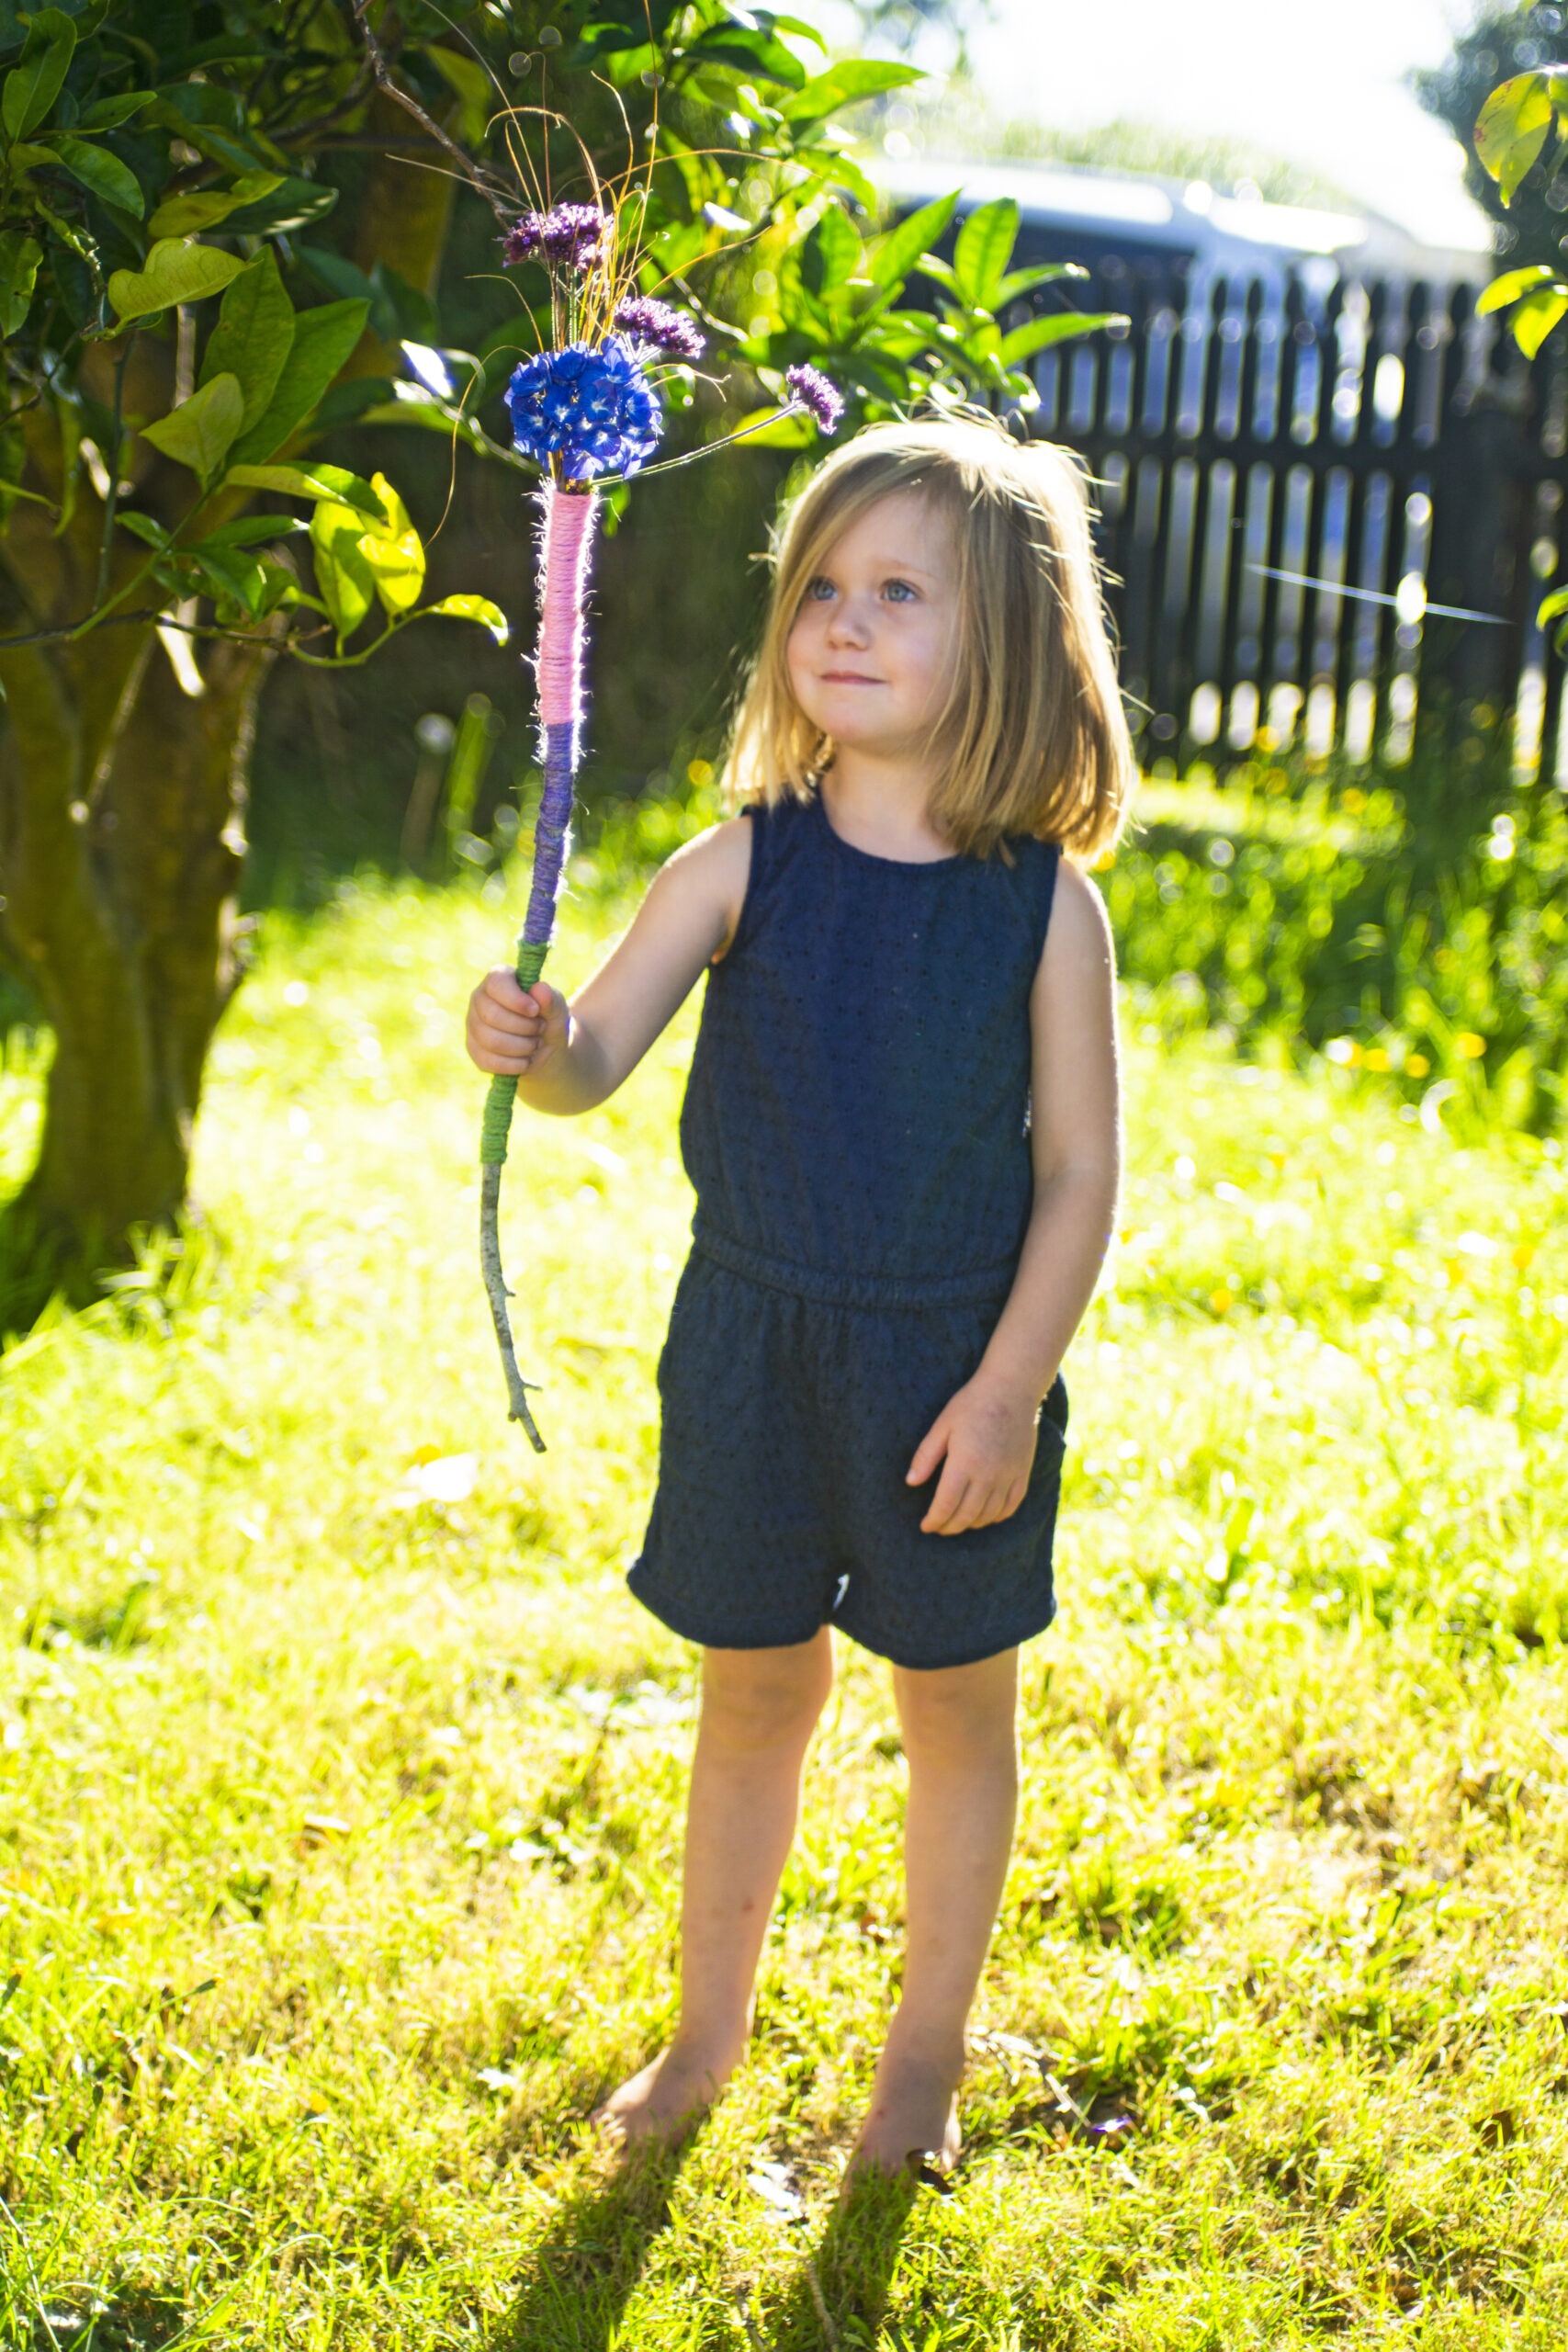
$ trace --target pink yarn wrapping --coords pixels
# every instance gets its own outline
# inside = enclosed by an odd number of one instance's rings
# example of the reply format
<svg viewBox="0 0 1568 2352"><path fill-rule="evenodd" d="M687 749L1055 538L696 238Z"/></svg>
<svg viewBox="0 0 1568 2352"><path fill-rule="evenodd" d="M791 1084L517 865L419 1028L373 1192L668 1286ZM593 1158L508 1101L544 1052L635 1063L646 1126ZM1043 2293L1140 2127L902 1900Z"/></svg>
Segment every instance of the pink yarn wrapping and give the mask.
<svg viewBox="0 0 1568 2352"><path fill-rule="evenodd" d="M541 542L543 578L542 606L537 661L539 718L546 726L576 722L581 717L583 684L584 605L592 549L592 526L600 501L593 492L566 492L551 482L544 488L545 514Z"/></svg>

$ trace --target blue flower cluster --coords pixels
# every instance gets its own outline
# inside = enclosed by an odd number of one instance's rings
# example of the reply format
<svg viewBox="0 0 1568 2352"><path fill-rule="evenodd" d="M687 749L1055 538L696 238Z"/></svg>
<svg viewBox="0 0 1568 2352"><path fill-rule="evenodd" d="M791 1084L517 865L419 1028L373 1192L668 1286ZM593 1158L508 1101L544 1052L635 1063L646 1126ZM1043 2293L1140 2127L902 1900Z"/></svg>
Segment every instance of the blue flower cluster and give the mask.
<svg viewBox="0 0 1568 2352"><path fill-rule="evenodd" d="M608 471L626 477L638 470L653 454L662 432L661 409L629 342L613 334L598 347L579 342L541 353L517 367L505 393L517 448L544 467L552 457L560 457L566 480L589 482Z"/></svg>

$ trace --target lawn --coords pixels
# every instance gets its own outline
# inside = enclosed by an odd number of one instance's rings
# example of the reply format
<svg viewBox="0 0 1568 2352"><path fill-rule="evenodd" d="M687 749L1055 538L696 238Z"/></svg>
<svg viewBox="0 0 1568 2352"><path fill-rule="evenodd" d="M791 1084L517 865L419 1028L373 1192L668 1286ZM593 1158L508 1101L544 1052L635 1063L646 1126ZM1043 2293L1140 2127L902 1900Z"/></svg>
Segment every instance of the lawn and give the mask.
<svg viewBox="0 0 1568 2352"><path fill-rule="evenodd" d="M767 1955L751 2058L682 2157L616 2171L582 2119L669 2027L682 1800L695 1660L625 1595L656 1446L654 1364L690 1215L674 1129L692 1009L613 1105L573 1125L520 1118L504 1216L547 1456L508 1427L474 1252L479 1082L460 1057L468 978L504 947L509 915L472 896L375 887L292 927L276 917L219 1046L197 1141L198 1239L81 1320L51 1320L0 1364L0 2344L47 2352L175 2345L697 2352L1352 2346L1560 2347L1568 2333L1568 1673L1564 1667L1568 1218L1560 1158L1529 1135L1467 1148L1361 1070L1250 1068L1212 1035L1169 1047L1129 1013L1130 1175L1116 1261L1075 1350L1056 1627L1025 1654L1021 1833L975 2023L956 2188L834 2201L899 1967L897 1858L904 1772L884 1668L846 1647ZM0 1180L21 1174L36 1113L39 1068L15 1057L0 1085ZM569 981L625 912L585 882L558 962Z"/></svg>

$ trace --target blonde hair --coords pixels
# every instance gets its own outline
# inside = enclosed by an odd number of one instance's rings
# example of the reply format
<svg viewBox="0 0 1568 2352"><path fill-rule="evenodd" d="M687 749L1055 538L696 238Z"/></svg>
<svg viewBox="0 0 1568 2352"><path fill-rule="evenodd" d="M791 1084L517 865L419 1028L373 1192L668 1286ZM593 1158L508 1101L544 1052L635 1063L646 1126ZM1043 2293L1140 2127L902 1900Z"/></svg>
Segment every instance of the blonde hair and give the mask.
<svg viewBox="0 0 1568 2352"><path fill-rule="evenodd" d="M1030 834L1058 843L1089 863L1112 847L1124 820L1136 770L1106 626L1100 568L1092 547L1085 472L1072 454L1046 441L1020 442L986 412L967 411L940 419L874 424L830 455L785 511L773 542L773 591L763 636L738 710L724 780L731 797L769 802L808 797L832 756L832 743L809 722L790 688L786 646L807 587L845 530L882 498L919 491L952 516L958 552L959 649L953 686L933 729L937 775L928 813L956 851L986 856L1010 835Z"/></svg>

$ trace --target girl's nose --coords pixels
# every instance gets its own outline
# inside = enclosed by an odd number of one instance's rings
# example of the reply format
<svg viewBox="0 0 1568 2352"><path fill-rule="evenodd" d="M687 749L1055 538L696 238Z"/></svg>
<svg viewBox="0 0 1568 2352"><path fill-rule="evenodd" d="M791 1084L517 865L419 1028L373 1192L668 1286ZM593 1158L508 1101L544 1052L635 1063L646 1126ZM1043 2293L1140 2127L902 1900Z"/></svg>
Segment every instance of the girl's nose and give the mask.
<svg viewBox="0 0 1568 2352"><path fill-rule="evenodd" d="M829 616L829 642L864 644L869 634L866 617L857 600L844 597L834 605Z"/></svg>

